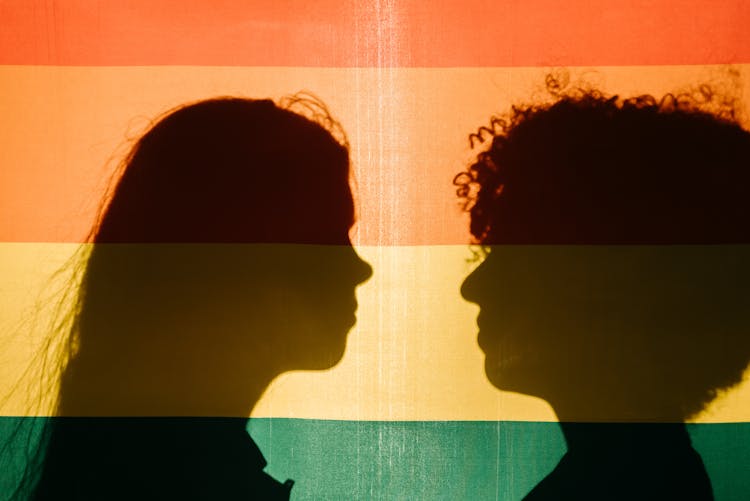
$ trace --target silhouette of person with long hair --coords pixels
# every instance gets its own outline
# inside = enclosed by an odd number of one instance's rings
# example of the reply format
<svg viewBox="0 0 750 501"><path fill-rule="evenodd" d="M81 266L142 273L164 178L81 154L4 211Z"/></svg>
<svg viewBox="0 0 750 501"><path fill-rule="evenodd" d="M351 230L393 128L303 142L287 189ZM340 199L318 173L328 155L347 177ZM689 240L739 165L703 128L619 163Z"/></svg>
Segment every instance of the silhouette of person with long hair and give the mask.
<svg viewBox="0 0 750 501"><path fill-rule="evenodd" d="M265 460L246 432L246 418L270 382L284 371L325 369L334 366L344 354L347 333L356 321L355 288L370 277L373 269L355 253L348 236L356 217L351 189L348 143L321 103L309 98L291 98L288 110L268 100L217 98L186 105L167 113L139 139L124 162L121 177L91 239L93 243L82 280L60 386L57 415L48 428L33 499L288 499L293 481L282 484L264 472ZM290 111L298 107L312 118Z"/></svg>
<svg viewBox="0 0 750 501"><path fill-rule="evenodd" d="M485 355L485 371L490 382L499 389L540 397L550 403L559 419L568 450L555 469L526 496L527 500L566 499L712 499L712 486L699 454L693 449L683 421L701 411L721 390L740 382L750 356L750 295L750 258L747 245L750 241L750 134L738 125L730 108L704 87L696 96L617 98L593 90L558 95L554 103L520 107L469 137L471 141L492 135L491 145L454 181L471 217L471 234L486 252L483 262L467 277L461 288L463 298L480 305L478 343Z"/></svg>

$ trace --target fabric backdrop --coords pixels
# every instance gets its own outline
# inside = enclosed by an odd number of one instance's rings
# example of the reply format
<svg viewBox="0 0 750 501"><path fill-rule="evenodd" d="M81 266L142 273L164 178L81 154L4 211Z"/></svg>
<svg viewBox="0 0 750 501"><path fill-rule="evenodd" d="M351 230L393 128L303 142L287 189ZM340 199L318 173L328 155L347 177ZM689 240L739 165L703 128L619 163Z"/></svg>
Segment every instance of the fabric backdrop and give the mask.
<svg viewBox="0 0 750 501"><path fill-rule="evenodd" d="M39 324L51 277L86 239L115 166L151 120L176 105L218 95L279 98L305 89L322 98L350 139L358 218L352 237L357 250L374 268L374 276L357 291L360 306L343 361L330 371L289 373L275 380L255 409L248 428L269 462L268 472L279 479L294 478L293 499L519 499L551 470L566 450L553 410L540 399L495 390L483 374L483 356L476 344L476 307L460 298L459 286L472 267L467 217L460 209L451 180L472 157L467 135L513 104L545 95L544 76L564 66L570 78L591 83L610 93L657 95L704 82L723 82L750 104L750 3L740 0L593 2L585 0L438 0L201 1L195 0L4 0L0 2L0 366L0 391L8 393L38 350L45 329L23 328ZM695 446L703 457L718 500L750 499L750 381L724 394L688 426ZM2 403L1 429L10 431L18 419L44 418L50 409L27 410L34 395L16 391ZM15 480L24 459L19 458L0 473L0 491Z"/></svg>

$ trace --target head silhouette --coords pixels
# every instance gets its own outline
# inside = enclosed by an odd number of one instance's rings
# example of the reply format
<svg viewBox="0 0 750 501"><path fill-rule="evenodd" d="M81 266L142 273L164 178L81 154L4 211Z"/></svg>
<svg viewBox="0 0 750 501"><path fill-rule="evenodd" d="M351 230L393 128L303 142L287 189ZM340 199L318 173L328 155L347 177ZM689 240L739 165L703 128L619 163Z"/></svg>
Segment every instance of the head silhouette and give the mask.
<svg viewBox="0 0 750 501"><path fill-rule="evenodd" d="M355 288L372 274L371 267L357 256L348 237L356 216L351 189L348 143L321 103L307 98L290 98L288 110L268 100L217 98L182 106L159 119L136 143L125 160L120 177L91 239L91 251L85 264L60 387L57 414L64 417L51 423L36 499L77 494L81 499L98 498L104 490L121 485L120 497L131 498L145 489L166 497L237 498L288 496L288 489L261 472L265 462L246 436L244 421L215 418L245 418L272 379L285 371L325 369L336 365L345 351L347 333L356 321ZM307 117L290 110L298 107Z"/></svg>
<svg viewBox="0 0 750 501"><path fill-rule="evenodd" d="M348 234L354 222L354 205L349 183L348 148L319 123L267 101L223 97L184 106L163 116L135 145L93 238L94 244L83 280L75 334L76 349L66 370L61 391L62 414L189 415L244 415L273 376L288 370L330 368L344 353L347 332L355 322L355 287L368 278L372 270L352 249Z"/></svg>
<svg viewBox="0 0 750 501"><path fill-rule="evenodd" d="M739 382L750 357L749 283L750 203L746 190L750 182L750 136L730 115L711 111L684 96L618 98L591 91L560 97L552 104L515 108L506 119L495 119L491 145L455 180L470 212L472 236L489 251L483 263L463 282L462 296L480 306L478 343L486 355L486 374L495 387L548 399L562 419L574 421L680 421L702 409L722 389Z"/></svg>

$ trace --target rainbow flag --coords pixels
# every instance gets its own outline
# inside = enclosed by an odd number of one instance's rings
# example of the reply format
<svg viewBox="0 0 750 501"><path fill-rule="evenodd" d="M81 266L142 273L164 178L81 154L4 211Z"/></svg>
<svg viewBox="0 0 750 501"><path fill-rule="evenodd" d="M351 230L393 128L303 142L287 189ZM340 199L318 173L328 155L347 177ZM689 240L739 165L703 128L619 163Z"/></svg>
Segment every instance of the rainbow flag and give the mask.
<svg viewBox="0 0 750 501"><path fill-rule="evenodd" d="M566 447L552 408L541 399L497 390L487 380L476 338L476 307L461 298L460 285L473 268L467 215L460 208L451 181L476 155L467 138L492 115L545 94L544 77L557 67L614 95L663 94L710 81L729 81L750 109L750 4L742 0L677 2L672 0L594 3L583 0L423 1L416 0L272 1L131 0L119 2L72 0L10 0L0 3L0 335L0 391L4 396L0 432L12 430L20 420L43 419L52 412L42 404L32 413L28 404L39 396L15 389L42 342L47 309L50 279L84 243L118 163L155 117L178 105L210 97L232 95L277 99L305 89L322 98L349 137L358 219L352 235L357 252L373 267L374 275L358 289L359 308L343 360L330 371L286 373L274 381L253 410L248 428L268 462L267 472L278 479L294 478L293 499L520 499L555 467ZM717 500L750 499L750 380L746 380L721 396L687 426L694 445L703 458ZM0 493L19 479L25 459L20 451L0 468Z"/></svg>

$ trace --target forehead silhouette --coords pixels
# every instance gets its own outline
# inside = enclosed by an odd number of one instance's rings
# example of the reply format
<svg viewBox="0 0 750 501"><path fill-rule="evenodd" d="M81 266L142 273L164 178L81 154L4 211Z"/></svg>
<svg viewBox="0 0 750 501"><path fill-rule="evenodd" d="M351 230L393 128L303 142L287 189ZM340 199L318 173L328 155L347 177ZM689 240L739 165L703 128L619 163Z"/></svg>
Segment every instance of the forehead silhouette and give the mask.
<svg viewBox="0 0 750 501"><path fill-rule="evenodd" d="M125 163L125 168L96 236L96 242L265 242L338 243L327 241L346 232L352 220L352 203L348 180L349 173L348 150L340 144L320 125L302 116L278 107L269 100L225 98L204 101L180 108L159 121L138 141Z"/></svg>
<svg viewBox="0 0 750 501"><path fill-rule="evenodd" d="M652 98L639 98L622 102L590 95L582 98L565 98L550 106L515 109L509 126L494 138L491 146L470 169L471 180L481 185L472 214L472 234L491 243L728 243L750 242L747 220L750 215L750 200L746 195L749 181L750 135L735 123L695 109L688 109L668 100L657 102Z"/></svg>

